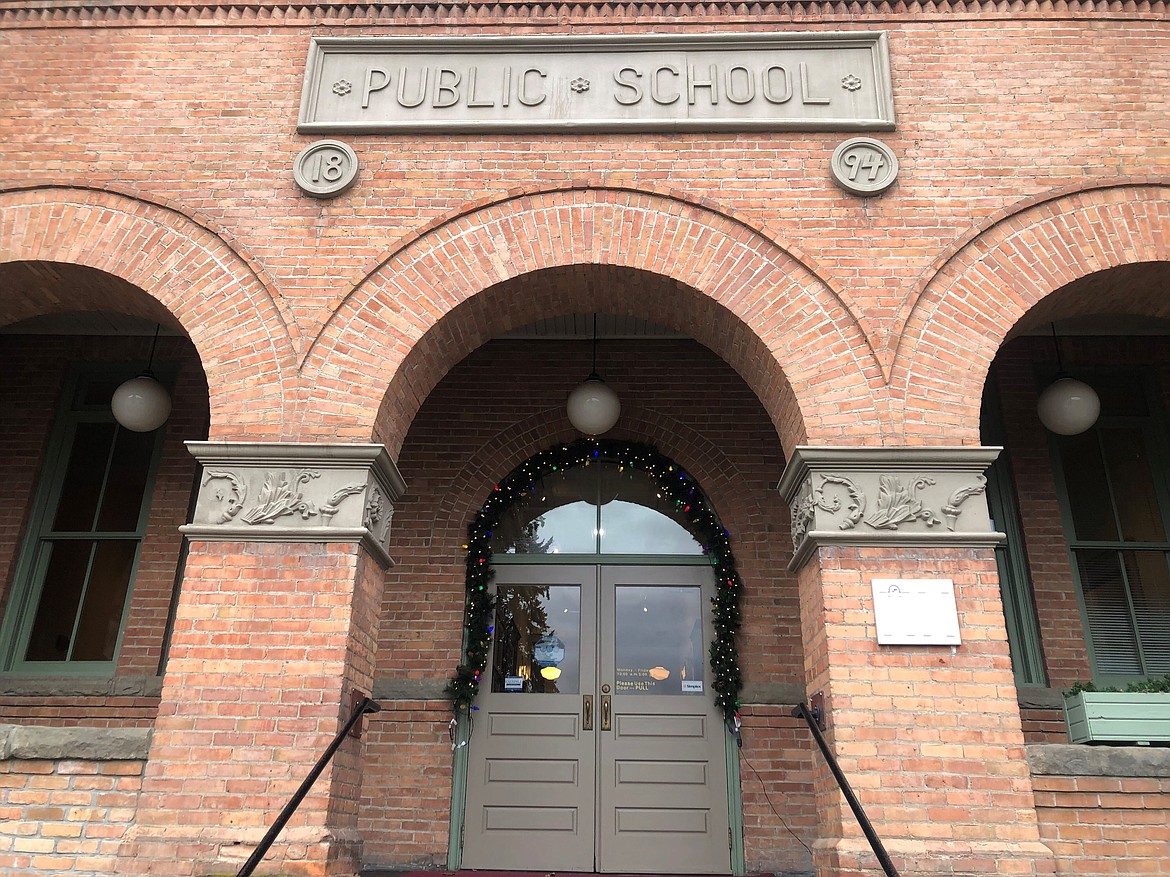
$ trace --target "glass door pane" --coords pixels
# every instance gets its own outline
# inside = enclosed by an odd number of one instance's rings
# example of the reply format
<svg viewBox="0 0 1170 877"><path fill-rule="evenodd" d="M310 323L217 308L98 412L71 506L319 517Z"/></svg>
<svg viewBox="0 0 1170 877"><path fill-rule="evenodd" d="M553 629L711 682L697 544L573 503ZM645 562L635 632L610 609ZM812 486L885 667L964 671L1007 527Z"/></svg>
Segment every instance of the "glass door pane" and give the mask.
<svg viewBox="0 0 1170 877"><path fill-rule="evenodd" d="M615 587L614 640L614 694L701 695L704 689L704 648L701 589L697 586L661 586L619 585Z"/></svg>
<svg viewBox="0 0 1170 877"><path fill-rule="evenodd" d="M580 694L580 643L581 587L570 585L500 585L497 589L491 692L496 693L543 693Z"/></svg>

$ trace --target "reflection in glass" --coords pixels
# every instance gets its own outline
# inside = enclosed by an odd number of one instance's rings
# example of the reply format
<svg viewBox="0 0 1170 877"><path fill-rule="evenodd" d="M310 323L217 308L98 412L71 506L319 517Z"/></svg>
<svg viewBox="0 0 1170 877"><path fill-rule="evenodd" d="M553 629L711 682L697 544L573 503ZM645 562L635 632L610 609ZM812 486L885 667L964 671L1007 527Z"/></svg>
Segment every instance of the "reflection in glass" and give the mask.
<svg viewBox="0 0 1170 877"><path fill-rule="evenodd" d="M492 693L554 693L577 694L580 689L580 587L573 585L500 585L497 591L492 670Z"/></svg>
<svg viewBox="0 0 1170 877"><path fill-rule="evenodd" d="M1120 524L1122 541L1164 541L1165 535L1160 508L1142 430L1135 428L1100 430L1103 451L1106 462L1110 487Z"/></svg>
<svg viewBox="0 0 1170 877"><path fill-rule="evenodd" d="M614 554L645 554L702 555L702 548L692 535L673 519L651 508L623 500L616 500L602 506L600 552Z"/></svg>
<svg viewBox="0 0 1170 877"><path fill-rule="evenodd" d="M584 466L551 473L535 484L525 500L514 503L496 527L493 535L492 550L498 554L521 554L596 553L597 509L588 501L593 496L591 487L595 466Z"/></svg>
<svg viewBox="0 0 1170 877"><path fill-rule="evenodd" d="M43 589L26 651L25 661L62 661L68 659L76 615L84 588L95 543L90 540L48 542L42 550L48 554L48 560Z"/></svg>
<svg viewBox="0 0 1170 877"><path fill-rule="evenodd" d="M615 587L614 668L616 694L701 695L704 690L704 648L700 588L692 586L622 586Z"/></svg>
<svg viewBox="0 0 1170 877"><path fill-rule="evenodd" d="M68 500L59 503L52 529L59 532L91 532L94 528L98 504L106 479L107 462L115 434L115 425L111 423L82 423L77 428L61 493Z"/></svg>
<svg viewBox="0 0 1170 877"><path fill-rule="evenodd" d="M129 540L120 541L108 540L97 544L82 606L70 659L76 661L111 661L114 657L121 624L121 613L116 611L125 605L137 549L137 542Z"/></svg>
<svg viewBox="0 0 1170 877"><path fill-rule="evenodd" d="M674 514L674 507L657 496L656 488L645 472L606 461L597 462L550 474L534 485L527 499L512 506L496 528L493 537L493 552L499 554L631 554L702 555L702 547Z"/></svg>
<svg viewBox="0 0 1170 877"><path fill-rule="evenodd" d="M1167 554L1160 551L1128 551L1124 553L1127 577L1137 630L1142 646L1143 672L1148 675L1161 675L1170 673L1170 569L1167 565Z"/></svg>
<svg viewBox="0 0 1170 877"><path fill-rule="evenodd" d="M1140 654L1126 590L1123 570L1118 552L1109 550L1079 549L1075 552L1080 575L1090 636L1094 646L1098 671L1105 674L1136 675L1141 673Z"/></svg>
<svg viewBox="0 0 1170 877"><path fill-rule="evenodd" d="M118 429L106 479L106 486L97 525L98 531L137 531L149 474L149 466L143 463L151 459L155 436L150 433L140 433L125 429Z"/></svg>
<svg viewBox="0 0 1170 877"><path fill-rule="evenodd" d="M1117 529L1105 462L1102 458L1097 429L1079 435L1060 438L1061 456L1069 502L1077 539L1088 540L1116 541Z"/></svg>

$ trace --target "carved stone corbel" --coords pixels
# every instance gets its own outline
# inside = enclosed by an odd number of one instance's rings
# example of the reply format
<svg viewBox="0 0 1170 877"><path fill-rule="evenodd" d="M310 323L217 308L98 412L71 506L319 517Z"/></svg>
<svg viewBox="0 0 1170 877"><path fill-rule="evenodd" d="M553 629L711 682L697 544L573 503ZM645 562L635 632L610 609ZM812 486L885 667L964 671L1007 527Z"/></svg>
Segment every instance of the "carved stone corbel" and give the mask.
<svg viewBox="0 0 1170 877"><path fill-rule="evenodd" d="M1006 538L994 530L987 509L984 472L1002 449L995 447L913 447L859 448L798 446L778 486L792 513L793 560L789 567L797 570L820 544L854 545L991 546Z"/></svg>
<svg viewBox="0 0 1170 877"><path fill-rule="evenodd" d="M180 528L188 538L199 540L314 542L358 541L367 548L384 568L390 566L389 541L393 504L405 491L405 484L384 446L372 444L342 445L274 443L187 442L188 449L204 467L192 522Z"/></svg>

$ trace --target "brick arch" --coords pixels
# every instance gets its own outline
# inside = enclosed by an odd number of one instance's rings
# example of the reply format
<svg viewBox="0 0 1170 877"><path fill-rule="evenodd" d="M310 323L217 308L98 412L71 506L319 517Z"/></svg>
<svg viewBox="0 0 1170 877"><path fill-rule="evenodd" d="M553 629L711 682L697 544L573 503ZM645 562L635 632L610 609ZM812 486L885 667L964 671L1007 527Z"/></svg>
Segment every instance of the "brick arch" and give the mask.
<svg viewBox="0 0 1170 877"><path fill-rule="evenodd" d="M624 415L618 426L605 435L606 439L652 444L686 471L700 486L732 536L736 557L755 559L762 549L766 550L767 535L751 524L765 519L767 514L758 501L744 485L746 480L722 450L699 431L677 418L644 407ZM569 423L562 407L531 416L485 442L452 477L444 492L434 529L446 532L464 532L488 494L486 486L505 477L528 459L551 447L579 439L580 435Z"/></svg>
<svg viewBox="0 0 1170 877"><path fill-rule="evenodd" d="M48 187L0 193L0 262L55 262L95 269L125 281L162 305L184 329L198 352L210 387L211 438L280 438L287 394L292 396L295 364L291 326L278 299L260 273L213 231L170 208L110 191L62 187Z"/></svg>
<svg viewBox="0 0 1170 877"><path fill-rule="evenodd" d="M978 443L980 398L990 364L1012 328L1038 302L1067 285L1091 274L1128 264L1170 260L1170 185L1118 185L1066 194L1033 203L999 218L992 226L962 246L926 281L912 306L896 350L892 368L891 397L903 402L905 440L912 443ZM1118 301L1124 309L1151 316L1170 317L1170 301Z"/></svg>
<svg viewBox="0 0 1170 877"><path fill-rule="evenodd" d="M519 325L558 314L591 310L650 318L694 337L734 367L761 399L787 447L831 430L839 443L839 403L848 399L860 413L851 417L849 440L866 440L863 431L877 429L878 418L864 414L877 408L885 387L865 332L831 288L800 261L756 231L712 210L663 196L623 190L581 189L522 196L474 210L422 235L399 250L344 299L312 345L302 369L312 393L302 421L310 431L342 412L380 411L374 435L396 453L420 403L451 366L484 341ZM653 296L630 293L632 275L653 290Z"/></svg>

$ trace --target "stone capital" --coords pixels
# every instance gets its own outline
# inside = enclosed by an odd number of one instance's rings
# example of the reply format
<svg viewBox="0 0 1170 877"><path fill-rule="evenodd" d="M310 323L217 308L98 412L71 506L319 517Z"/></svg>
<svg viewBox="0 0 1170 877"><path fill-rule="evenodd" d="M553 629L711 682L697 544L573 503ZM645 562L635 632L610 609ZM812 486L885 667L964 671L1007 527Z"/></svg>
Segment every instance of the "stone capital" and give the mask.
<svg viewBox="0 0 1170 877"><path fill-rule="evenodd" d="M854 546L991 547L1006 538L991 523L985 493L985 470L995 461L1001 447L860 447L798 446L787 464L778 488L791 510L793 553L790 569L799 569L819 546L832 544Z"/></svg>
<svg viewBox="0 0 1170 877"><path fill-rule="evenodd" d="M180 529L191 540L282 542L357 542L364 546L384 568L390 567L389 538L395 501L405 492L405 483L385 447L379 444L319 444L242 442L187 442L188 449L203 467L192 522Z"/></svg>

